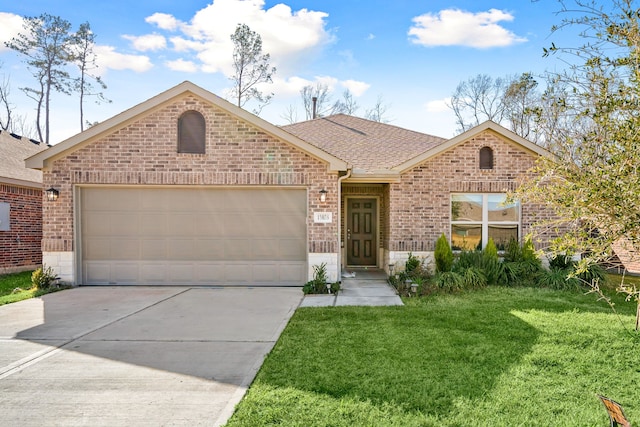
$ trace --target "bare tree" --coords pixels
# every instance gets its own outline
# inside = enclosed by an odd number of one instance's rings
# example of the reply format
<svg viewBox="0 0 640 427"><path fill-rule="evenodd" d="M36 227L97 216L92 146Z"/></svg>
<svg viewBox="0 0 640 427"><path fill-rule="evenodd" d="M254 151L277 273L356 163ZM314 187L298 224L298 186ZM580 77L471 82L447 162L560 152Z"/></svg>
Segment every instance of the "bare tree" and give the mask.
<svg viewBox="0 0 640 427"><path fill-rule="evenodd" d="M392 120L387 117L389 106L384 100L382 95L379 95L374 106L370 109L366 110L365 115L366 119L383 123L388 123Z"/></svg>
<svg viewBox="0 0 640 427"><path fill-rule="evenodd" d="M12 117L13 105L9 102L10 92L10 86L9 77L3 74L0 83L0 109L2 109L2 113L0 113L0 129L7 131L11 130L12 122Z"/></svg>
<svg viewBox="0 0 640 427"><path fill-rule="evenodd" d="M25 56L26 62L37 82L37 87L21 88L30 98L36 101L37 105L36 127L40 140L49 143L50 125L50 103L52 90L70 95L71 90L69 73L65 69L71 58L69 51L70 37L69 31L71 26L69 22L57 16L53 16L45 13L37 17L28 17L24 19L24 31L4 44L9 48ZM44 106L44 136L41 114Z"/></svg>
<svg viewBox="0 0 640 427"><path fill-rule="evenodd" d="M503 78L497 78L495 79L488 75L483 74L479 74L463 82L458 85L451 98L450 106L456 116L456 121L459 127L459 131L463 132L487 120L491 120L497 123L501 123L505 114L504 94L509 84L508 80Z"/></svg>
<svg viewBox="0 0 640 427"><path fill-rule="evenodd" d="M243 107L251 98L259 103L253 113L259 114L263 107L271 101L273 94L264 94L256 87L261 83L272 83L272 76L276 73L276 68L269 65L270 55L262 53L262 40L260 35L252 30L245 24L238 24L235 31L231 36L234 46L233 56L234 74L230 79L234 82L232 93L238 107Z"/></svg>
<svg viewBox="0 0 640 427"><path fill-rule="evenodd" d="M307 120L314 118L314 97L315 99L315 109L316 117L321 117L330 115L333 108L333 105L329 91L328 85L318 82L314 85L307 85L301 89L300 93L305 111L306 119Z"/></svg>
<svg viewBox="0 0 640 427"><path fill-rule="evenodd" d="M350 90L346 89L343 93L342 99L336 101L333 106L332 110L332 114L340 114L355 115L358 109L360 108L358 104Z"/></svg>
<svg viewBox="0 0 640 427"><path fill-rule="evenodd" d="M295 106L291 104L290 104L285 111L285 112L280 115L280 117L284 119L288 124L292 124L298 122L298 112Z"/></svg>
<svg viewBox="0 0 640 427"><path fill-rule="evenodd" d="M80 130L83 131L85 122L84 117L84 102L86 97L91 96L95 96L98 103L103 101L110 102L100 91L96 92L93 85L90 80L93 80L102 91L107 88L106 84L102 81L101 77L94 72L97 68L96 60L97 58L94 50L95 40L95 34L91 30L89 22L82 23L78 30L72 37L70 43L70 47L73 57L73 61L78 67L80 74L74 81L74 88L79 94L80 122Z"/></svg>

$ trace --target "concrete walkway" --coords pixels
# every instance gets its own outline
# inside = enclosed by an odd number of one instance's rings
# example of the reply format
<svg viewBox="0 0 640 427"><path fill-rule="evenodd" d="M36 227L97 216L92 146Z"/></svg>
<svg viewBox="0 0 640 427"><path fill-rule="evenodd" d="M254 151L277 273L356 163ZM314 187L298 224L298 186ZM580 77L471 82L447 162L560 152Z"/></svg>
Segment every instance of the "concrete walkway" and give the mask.
<svg viewBox="0 0 640 427"><path fill-rule="evenodd" d="M0 426L218 426L225 423L251 383L262 363L302 299L301 288L196 288L174 287L84 287L64 291L0 307Z"/></svg>
<svg viewBox="0 0 640 427"><path fill-rule="evenodd" d="M337 295L306 295L301 303L300 307L355 306L388 306L403 305L402 301L393 288L387 282L387 277L384 271L376 269L370 269L361 268L357 269L348 269L348 272L355 273L355 277L342 277L342 288Z"/></svg>

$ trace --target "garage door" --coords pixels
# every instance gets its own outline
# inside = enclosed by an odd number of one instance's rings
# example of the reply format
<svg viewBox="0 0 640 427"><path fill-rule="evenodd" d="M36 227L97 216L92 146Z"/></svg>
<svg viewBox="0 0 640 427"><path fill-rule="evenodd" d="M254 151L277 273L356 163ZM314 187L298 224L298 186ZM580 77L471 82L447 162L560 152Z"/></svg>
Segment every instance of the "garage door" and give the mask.
<svg viewBox="0 0 640 427"><path fill-rule="evenodd" d="M83 284L92 285L104 284L201 285L302 285L306 279L307 270L306 223L306 189L247 189L177 188L92 188L80 189L80 217L82 269Z"/></svg>

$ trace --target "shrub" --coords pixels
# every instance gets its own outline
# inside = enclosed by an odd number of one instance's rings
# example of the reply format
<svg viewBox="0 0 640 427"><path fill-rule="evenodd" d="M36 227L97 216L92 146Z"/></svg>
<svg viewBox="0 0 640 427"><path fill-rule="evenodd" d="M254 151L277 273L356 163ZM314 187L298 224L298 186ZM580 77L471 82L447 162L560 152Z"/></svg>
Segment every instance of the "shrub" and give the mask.
<svg viewBox="0 0 640 427"><path fill-rule="evenodd" d="M574 262L570 259L572 258L566 254L555 254L549 258L549 269L567 269L573 266Z"/></svg>
<svg viewBox="0 0 640 427"><path fill-rule="evenodd" d="M463 279L463 287L466 289L475 289L484 288L487 284L487 279L485 274L483 270L479 268L475 267L468 267L462 275Z"/></svg>
<svg viewBox="0 0 640 427"><path fill-rule="evenodd" d="M449 292L455 292L463 289L465 284L464 277L460 274L456 272L450 271L447 271L438 273L434 276L434 283L438 289Z"/></svg>
<svg viewBox="0 0 640 427"><path fill-rule="evenodd" d="M522 250L520 245L516 239L510 239L505 248L504 255L504 262L518 262L522 260Z"/></svg>
<svg viewBox="0 0 640 427"><path fill-rule="evenodd" d="M539 274L538 281L539 286L556 290L576 290L580 289L580 281L575 276L571 276L571 269L566 269L552 268L548 270L544 270Z"/></svg>
<svg viewBox="0 0 640 427"><path fill-rule="evenodd" d="M405 264L405 272L407 276L412 276L417 275L420 271L421 263L420 259L416 257L410 252L408 256L408 258Z"/></svg>
<svg viewBox="0 0 640 427"><path fill-rule="evenodd" d="M323 294L328 292L327 285L328 281L327 268L326 263L321 263L323 264L313 266L314 274L313 279L306 283L303 287L303 294ZM335 284L331 286L332 291ZM339 283L338 288L339 290Z"/></svg>
<svg viewBox="0 0 640 427"><path fill-rule="evenodd" d="M57 279L57 278L53 271L52 267L43 266L42 268L38 268L33 272L31 277L32 285L38 289L44 290L50 288Z"/></svg>
<svg viewBox="0 0 640 427"><path fill-rule="evenodd" d="M485 259L489 259L499 261L498 252L494 242L492 238L489 238L487 244L482 252L483 255Z"/></svg>
<svg viewBox="0 0 640 427"><path fill-rule="evenodd" d="M436 245L434 255L436 266L436 271L444 273L445 272L450 272L452 268L454 259L453 253L445 235L443 233L436 242Z"/></svg>

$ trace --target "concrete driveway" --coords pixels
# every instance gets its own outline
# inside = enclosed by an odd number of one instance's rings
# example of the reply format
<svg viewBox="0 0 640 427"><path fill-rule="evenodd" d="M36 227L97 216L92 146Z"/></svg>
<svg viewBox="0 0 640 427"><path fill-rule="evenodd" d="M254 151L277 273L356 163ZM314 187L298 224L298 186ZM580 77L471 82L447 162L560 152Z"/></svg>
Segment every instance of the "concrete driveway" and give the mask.
<svg viewBox="0 0 640 427"><path fill-rule="evenodd" d="M224 424L241 398L303 297L300 288L206 288L162 287L95 287L73 289L0 307L0 426L187 426L201 425L212 426Z"/></svg>

